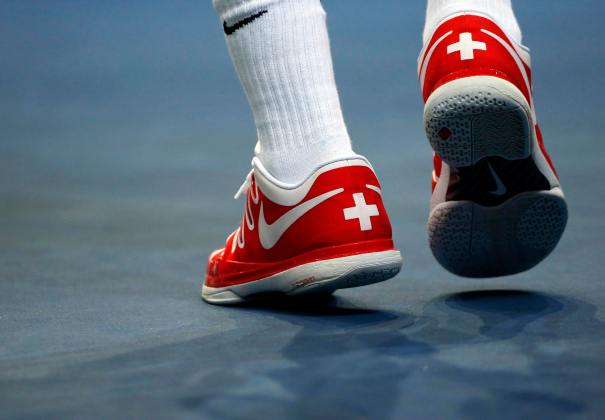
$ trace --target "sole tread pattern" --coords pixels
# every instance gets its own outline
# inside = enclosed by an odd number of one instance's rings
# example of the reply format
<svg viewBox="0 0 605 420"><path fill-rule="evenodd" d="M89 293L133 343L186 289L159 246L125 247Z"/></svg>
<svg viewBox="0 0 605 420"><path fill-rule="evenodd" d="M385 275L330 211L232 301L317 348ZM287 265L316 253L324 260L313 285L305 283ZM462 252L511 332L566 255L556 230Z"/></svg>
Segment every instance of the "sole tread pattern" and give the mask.
<svg viewBox="0 0 605 420"><path fill-rule="evenodd" d="M429 244L434 255L441 265L452 273L466 277L491 277L515 274L532 268L552 252L562 236L567 220L567 209L563 196L549 192L533 192L522 194L509 200L499 207L484 207L471 202L448 202L437 206L431 214L428 224Z"/></svg>
<svg viewBox="0 0 605 420"><path fill-rule="evenodd" d="M548 181L543 185L544 173L538 170L532 152L538 151L534 133L532 111L522 93L508 81L496 77L478 76L455 80L440 87L427 100L424 117L427 137L434 150L450 168L448 191L454 192L445 196L445 202L436 203L429 217L428 226L429 245L434 255L444 268L457 275L468 277L491 277L515 274L531 268L544 259L555 247L561 238L567 222L567 208L561 189ZM507 196L499 200L492 199L508 192ZM531 160L530 165L520 164L525 160ZM453 198L462 194L468 198ZM504 188L504 193L499 195L500 187ZM498 167L498 176L493 167Z"/></svg>
<svg viewBox="0 0 605 420"><path fill-rule="evenodd" d="M427 101L424 118L427 137L433 149L447 163L455 167L464 167L472 165L485 157L498 156L508 159L518 159L527 158L531 152L530 143L526 140L530 137L531 122L526 109L513 98L495 88L468 85L460 88L457 93L437 90Z"/></svg>

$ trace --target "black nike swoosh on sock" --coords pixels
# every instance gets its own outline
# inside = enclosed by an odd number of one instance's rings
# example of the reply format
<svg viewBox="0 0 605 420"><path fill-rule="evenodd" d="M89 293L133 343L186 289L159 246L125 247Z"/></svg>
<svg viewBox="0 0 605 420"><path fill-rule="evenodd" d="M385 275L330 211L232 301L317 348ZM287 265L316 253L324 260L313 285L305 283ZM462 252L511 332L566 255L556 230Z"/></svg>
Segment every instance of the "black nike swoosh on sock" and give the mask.
<svg viewBox="0 0 605 420"><path fill-rule="evenodd" d="M262 10L239 21L232 25L227 25L226 21L223 22L223 28L226 35L230 35L239 29L251 23L255 20L268 12L267 10Z"/></svg>

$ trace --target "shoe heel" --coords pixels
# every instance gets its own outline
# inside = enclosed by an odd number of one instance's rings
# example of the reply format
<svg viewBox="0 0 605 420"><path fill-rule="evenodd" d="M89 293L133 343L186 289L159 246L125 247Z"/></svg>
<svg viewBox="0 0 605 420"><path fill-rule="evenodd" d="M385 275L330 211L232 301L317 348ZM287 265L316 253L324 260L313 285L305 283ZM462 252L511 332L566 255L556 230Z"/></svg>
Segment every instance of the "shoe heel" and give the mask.
<svg viewBox="0 0 605 420"><path fill-rule="evenodd" d="M472 76L449 82L435 90L425 104L424 118L426 135L434 151L448 164L455 167L464 167L473 165L483 158L495 156L511 160L523 159L529 157L532 151L532 135L533 123L530 108L522 93L512 83L500 78L488 76Z"/></svg>

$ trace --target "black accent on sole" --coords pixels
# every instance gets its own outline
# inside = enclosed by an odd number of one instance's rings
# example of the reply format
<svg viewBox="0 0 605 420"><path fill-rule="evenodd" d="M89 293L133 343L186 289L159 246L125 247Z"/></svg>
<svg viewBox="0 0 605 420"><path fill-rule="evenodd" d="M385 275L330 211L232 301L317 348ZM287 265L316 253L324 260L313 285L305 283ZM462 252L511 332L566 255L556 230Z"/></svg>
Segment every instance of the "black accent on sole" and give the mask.
<svg viewBox="0 0 605 420"><path fill-rule="evenodd" d="M470 201L482 206L491 207L500 205L520 193L535 191L548 191L551 187L547 179L539 170L531 157L518 160L509 160L498 157L491 157L482 159L474 165L460 168L451 167L450 179L446 201Z"/></svg>

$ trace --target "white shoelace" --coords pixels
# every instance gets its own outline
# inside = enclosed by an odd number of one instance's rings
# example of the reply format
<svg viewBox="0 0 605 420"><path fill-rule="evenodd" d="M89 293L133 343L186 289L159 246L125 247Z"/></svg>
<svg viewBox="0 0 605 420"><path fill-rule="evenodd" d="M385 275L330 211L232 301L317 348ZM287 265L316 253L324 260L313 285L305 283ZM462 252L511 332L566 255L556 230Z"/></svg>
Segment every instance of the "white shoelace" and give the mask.
<svg viewBox="0 0 605 420"><path fill-rule="evenodd" d="M242 224L236 231L232 246L232 253L238 245L240 249L245 247L245 231L243 230L244 224L251 231L255 229L255 224L252 213L251 203L258 204L259 198L258 188L256 185L254 191L249 194L252 183L253 170L251 170L238 190L233 199L237 199L245 194L246 198L245 209Z"/></svg>
<svg viewBox="0 0 605 420"><path fill-rule="evenodd" d="M251 170L246 177L243 183L238 190L234 196L234 199L239 199L243 194L247 194L250 188L251 184L251 180L253 172L253 170Z"/></svg>

